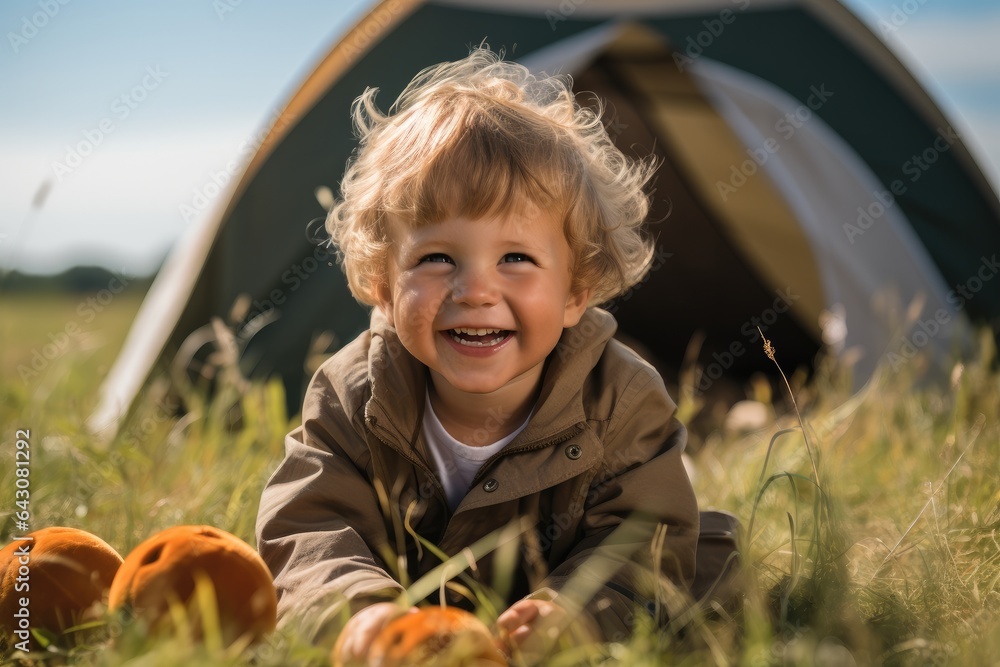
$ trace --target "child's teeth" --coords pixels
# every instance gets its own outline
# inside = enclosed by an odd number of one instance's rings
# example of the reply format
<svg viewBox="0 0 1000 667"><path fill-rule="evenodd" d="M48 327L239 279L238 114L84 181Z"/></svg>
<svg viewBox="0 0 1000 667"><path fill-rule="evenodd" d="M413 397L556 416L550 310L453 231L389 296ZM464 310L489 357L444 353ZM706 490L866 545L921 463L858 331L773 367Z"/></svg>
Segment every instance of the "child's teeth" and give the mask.
<svg viewBox="0 0 1000 667"><path fill-rule="evenodd" d="M457 333L464 333L470 335L479 335L479 336L496 333L500 333L501 329L489 329L481 328L475 329L463 327L454 329Z"/></svg>
<svg viewBox="0 0 1000 667"><path fill-rule="evenodd" d="M497 345L505 339L506 335L500 335L495 338L488 341L474 341L463 338L459 334L464 333L467 335L475 335L479 336L496 333L503 331L498 329L475 329L460 328L453 329L451 334L453 339L461 345L479 347L485 347Z"/></svg>

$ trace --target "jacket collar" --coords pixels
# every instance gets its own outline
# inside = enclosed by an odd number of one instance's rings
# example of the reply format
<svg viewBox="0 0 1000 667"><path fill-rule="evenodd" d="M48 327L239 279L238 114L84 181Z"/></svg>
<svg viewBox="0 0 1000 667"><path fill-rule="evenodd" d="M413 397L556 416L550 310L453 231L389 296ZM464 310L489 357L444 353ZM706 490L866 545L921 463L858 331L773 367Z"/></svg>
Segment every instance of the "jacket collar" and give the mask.
<svg viewBox="0 0 1000 667"><path fill-rule="evenodd" d="M608 342L617 329L617 323L611 314L601 308L588 308L577 325L564 330L559 342L547 359L538 406L529 424L507 448L515 448L520 444L548 440L586 419L583 396L585 379L596 366ZM427 369L403 347L394 329L379 309L374 308L371 317L371 341L368 364L371 397L365 407L365 417L377 428L397 440L397 445L409 449L416 443L421 424L427 380Z"/></svg>

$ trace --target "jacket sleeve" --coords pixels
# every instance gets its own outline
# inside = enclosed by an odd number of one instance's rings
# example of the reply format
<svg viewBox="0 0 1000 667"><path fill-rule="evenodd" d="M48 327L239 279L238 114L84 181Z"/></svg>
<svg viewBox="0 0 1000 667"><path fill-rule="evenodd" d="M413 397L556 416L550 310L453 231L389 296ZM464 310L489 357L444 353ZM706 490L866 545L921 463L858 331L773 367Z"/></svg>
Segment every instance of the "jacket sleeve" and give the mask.
<svg viewBox="0 0 1000 667"><path fill-rule="evenodd" d="M303 412L303 425L288 434L285 443L286 455L268 482L262 494L257 521L258 550L273 574L279 598L279 617L344 609L347 605L354 610L376 601L394 599L403 589L389 574L374 553L385 531L376 495L363 467L345 449L345 444L359 438L329 387L317 378L312 385ZM356 447L355 457L360 458L360 450Z"/></svg>
<svg viewBox="0 0 1000 667"><path fill-rule="evenodd" d="M668 395L659 375L649 368L636 375L620 399L604 432L605 452L602 468L593 479L583 509L581 538L566 560L552 571L545 584L564 604L587 611L596 622L607 641L625 639L632 630L636 609L646 609L662 625L684 603L695 574L695 560L699 530L698 505L681 458L686 442L686 430L674 416L676 406Z"/></svg>

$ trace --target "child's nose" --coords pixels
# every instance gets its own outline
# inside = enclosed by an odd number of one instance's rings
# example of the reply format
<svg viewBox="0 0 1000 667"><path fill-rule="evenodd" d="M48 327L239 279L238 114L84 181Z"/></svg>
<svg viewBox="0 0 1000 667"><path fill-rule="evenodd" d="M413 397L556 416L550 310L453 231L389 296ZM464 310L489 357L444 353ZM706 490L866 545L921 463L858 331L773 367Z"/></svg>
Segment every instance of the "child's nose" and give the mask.
<svg viewBox="0 0 1000 667"><path fill-rule="evenodd" d="M452 300L457 303L473 306L485 306L494 305L498 299L498 292L495 281L491 279L486 271L473 269L465 269L459 273L452 288Z"/></svg>

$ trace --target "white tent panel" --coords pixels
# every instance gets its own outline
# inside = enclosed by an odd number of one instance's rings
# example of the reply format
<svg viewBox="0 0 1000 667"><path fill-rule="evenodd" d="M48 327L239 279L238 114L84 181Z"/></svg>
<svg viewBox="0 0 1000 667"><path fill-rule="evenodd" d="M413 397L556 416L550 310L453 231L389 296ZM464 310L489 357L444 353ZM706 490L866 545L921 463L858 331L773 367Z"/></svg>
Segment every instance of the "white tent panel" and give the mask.
<svg viewBox="0 0 1000 667"><path fill-rule="evenodd" d="M903 355L906 342L919 343L937 359L945 359L965 320L946 299L948 288L898 205L881 206L881 212L861 235L846 232L844 224L856 225L860 210L880 211L875 194L887 189L846 142L814 113L790 132L777 124L789 114L805 117L801 102L762 79L703 57L690 66L693 79L748 148L761 148L769 138L777 141L778 148L761 165L796 214L817 256L828 309L840 305L846 315L845 349L859 348L863 355L855 368L856 379L863 382L888 353ZM948 312L948 322L932 336L916 336L910 324L898 321L889 308L881 312L875 306L887 289L894 291L904 308L923 301L919 319L933 320L940 309Z"/></svg>

